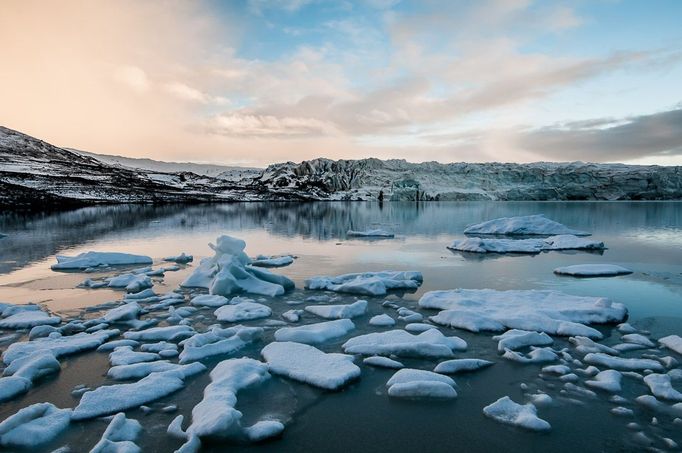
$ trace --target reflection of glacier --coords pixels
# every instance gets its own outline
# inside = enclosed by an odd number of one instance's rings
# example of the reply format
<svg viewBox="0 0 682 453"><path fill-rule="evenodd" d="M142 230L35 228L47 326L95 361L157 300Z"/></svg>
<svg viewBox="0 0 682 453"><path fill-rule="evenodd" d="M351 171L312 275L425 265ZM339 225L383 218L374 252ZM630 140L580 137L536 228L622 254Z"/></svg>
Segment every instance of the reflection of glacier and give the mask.
<svg viewBox="0 0 682 453"><path fill-rule="evenodd" d="M446 235L450 238L460 237L467 225L492 218L543 213L548 217L575 229L641 236L644 230L651 236L653 228L670 237L679 237L682 223L682 202L518 202L512 203L484 202L376 203L317 202L311 203L281 202L264 202L205 205L126 205L91 207L71 211L54 213L4 213L0 215L0 230L9 236L0 240L0 272L5 273L57 253L66 248L77 246L111 235L135 234L148 228L163 229L166 233L214 230L217 224L227 230L264 229L272 235L322 240L346 239L348 229L360 230L375 227L387 227L399 235L420 235L427 236ZM601 237L608 243L608 237Z"/></svg>

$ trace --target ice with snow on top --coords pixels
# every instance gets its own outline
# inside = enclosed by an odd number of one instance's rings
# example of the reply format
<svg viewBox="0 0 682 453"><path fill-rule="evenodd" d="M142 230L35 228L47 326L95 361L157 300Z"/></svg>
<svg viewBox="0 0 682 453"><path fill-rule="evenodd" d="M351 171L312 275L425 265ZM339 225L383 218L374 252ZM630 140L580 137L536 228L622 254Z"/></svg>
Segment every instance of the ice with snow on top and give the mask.
<svg viewBox="0 0 682 453"><path fill-rule="evenodd" d="M171 349L175 350L179 349L177 344L164 341L159 341L161 342L143 344L140 349L143 352L153 352L158 353L167 350Z"/></svg>
<svg viewBox="0 0 682 453"><path fill-rule="evenodd" d="M294 327L286 327L277 330L274 335L276 341L283 342L288 341L314 345L318 344L347 335L350 332L355 329L354 323L349 319L339 319L330 321L305 325Z"/></svg>
<svg viewBox="0 0 682 453"><path fill-rule="evenodd" d="M0 378L0 401L6 401L28 391L32 386L34 381L39 378L49 374L55 373L60 371L60 364L53 354L48 351L39 351L16 359L8 366L4 369L3 374L4 377Z"/></svg>
<svg viewBox="0 0 682 453"><path fill-rule="evenodd" d="M15 360L37 352L49 352L56 358L77 353L82 351L96 348L110 338L119 334L118 330L114 329L112 330L101 330L94 333L83 333L67 336L62 336L56 332L47 337L25 342L19 342L11 344L3 353L2 359L5 364L9 365Z"/></svg>
<svg viewBox="0 0 682 453"><path fill-rule="evenodd" d="M531 402L523 405L516 403L507 396L499 399L495 402L483 408L483 411L485 415L499 422L535 431L547 431L551 429L551 425L546 421L537 416L537 409Z"/></svg>
<svg viewBox="0 0 682 453"><path fill-rule="evenodd" d="M164 258L164 261L171 262L173 262L181 264L186 264L193 261L193 255L188 255L183 252L181 252L181 254L174 256L169 256Z"/></svg>
<svg viewBox="0 0 682 453"><path fill-rule="evenodd" d="M313 277L307 280L305 284L305 289L316 290L327 290L342 293L346 293L373 296L381 296L386 295L388 291L401 289L406 290L416 290L423 283L423 278L421 272L409 271L383 271L379 272L354 273L345 274L334 277L323 276Z"/></svg>
<svg viewBox="0 0 682 453"><path fill-rule="evenodd" d="M155 327L136 332L130 331L124 333L124 338L139 341L179 341L189 337L195 334L193 327L182 325L175 326Z"/></svg>
<svg viewBox="0 0 682 453"><path fill-rule="evenodd" d="M141 274L122 274L108 280L107 286L111 288L124 288L129 293L137 293L150 288L154 285L152 281L147 275Z"/></svg>
<svg viewBox="0 0 682 453"><path fill-rule="evenodd" d="M632 333L634 334L627 334L623 335L621 339L625 342L640 345L649 348L654 348L655 344L651 340L645 336L640 334Z"/></svg>
<svg viewBox="0 0 682 453"><path fill-rule="evenodd" d="M483 330L502 331L508 328L535 331L556 335L577 335L600 339L602 335L599 331L586 325L619 322L627 316L627 310L624 305L611 302L608 298L577 296L549 290L515 290L501 291L490 289L455 289L426 292L419 300L419 306L423 308L444 310L429 319L439 324L478 332Z"/></svg>
<svg viewBox="0 0 682 453"><path fill-rule="evenodd" d="M491 366L495 363L493 362L481 359L452 359L441 362L437 364L433 371L437 373L450 374L455 374L463 372L469 372L474 371Z"/></svg>
<svg viewBox="0 0 682 453"><path fill-rule="evenodd" d="M507 349L502 356L503 357L509 360L521 363L541 363L552 362L558 360L558 356L552 349L547 347L541 348L536 348L532 347L531 351L525 355L521 353Z"/></svg>
<svg viewBox="0 0 682 453"><path fill-rule="evenodd" d="M661 345L681 355L682 355L682 337L675 335L669 335L658 340Z"/></svg>
<svg viewBox="0 0 682 453"><path fill-rule="evenodd" d="M634 400L641 405L655 411L667 414L673 417L682 417L682 403L676 403L669 405L665 403L660 401L655 397L651 395L641 395Z"/></svg>
<svg viewBox="0 0 682 453"><path fill-rule="evenodd" d="M551 366L546 366L541 369L542 373L546 374L550 374L562 376L567 374L570 372L570 368L568 366L564 365L549 365Z"/></svg>
<svg viewBox="0 0 682 453"><path fill-rule="evenodd" d="M572 229L555 221L549 219L542 214L534 215L498 218L469 226L464 230L465 234L515 235L561 235L566 234L580 236L588 236L591 234L586 232Z"/></svg>
<svg viewBox="0 0 682 453"><path fill-rule="evenodd" d="M258 255L251 263L252 266L263 267L282 267L290 265L294 262L294 257L290 255L278 256L270 256Z"/></svg>
<svg viewBox="0 0 682 453"><path fill-rule="evenodd" d="M506 239L478 238L467 238L460 240L454 240L447 248L451 250L464 252L477 253L528 253L533 254L542 252L545 245L544 241L537 239L520 239L522 240Z"/></svg>
<svg viewBox="0 0 682 453"><path fill-rule="evenodd" d="M120 380L141 379L153 373L173 370L179 372L182 376L187 377L203 372L207 368L202 364L197 362L187 365L183 365L172 363L165 360L160 361L144 362L123 365L112 366L107 372L107 376L115 380Z"/></svg>
<svg viewBox="0 0 682 453"><path fill-rule="evenodd" d="M71 409L60 409L50 403L37 403L21 409L0 423L0 445L4 447L29 448L36 448L43 444L50 442L67 429L70 422Z"/></svg>
<svg viewBox="0 0 682 453"><path fill-rule="evenodd" d="M219 307L214 313L218 321L231 322L236 322L245 321L269 317L272 313L271 309L267 306L256 302L242 302L235 305L227 305Z"/></svg>
<svg viewBox="0 0 682 453"><path fill-rule="evenodd" d="M344 352L352 354L373 355L392 355L404 357L443 358L452 357L455 350L465 350L468 344L459 337L447 337L436 329L431 329L414 336L406 331L397 329L392 331L370 333L351 338L342 345Z"/></svg>
<svg viewBox="0 0 682 453"><path fill-rule="evenodd" d="M602 242L597 240L582 238L569 234L565 234L563 235L559 235L553 236L543 239L544 244L545 242L544 250L548 251L555 250L553 251L566 250L594 250L598 251L606 249L605 244Z"/></svg>
<svg viewBox="0 0 682 453"><path fill-rule="evenodd" d="M110 310L103 316L103 320L108 323L112 323L137 319L141 311L140 305L136 302L130 302L132 303L127 303L115 308Z"/></svg>
<svg viewBox="0 0 682 453"><path fill-rule="evenodd" d="M586 381L585 384L590 387L612 393L617 393L621 391L621 384L622 374L616 370L605 370L600 372L591 380Z"/></svg>
<svg viewBox="0 0 682 453"><path fill-rule="evenodd" d="M147 256L124 253L112 252L98 252L90 251L72 257L61 255L56 255L57 263L51 266L51 270L79 270L103 266L134 265L141 265L152 264L153 260Z"/></svg>
<svg viewBox="0 0 682 453"><path fill-rule="evenodd" d="M290 322L295 323L300 321L300 317L304 312L304 310L301 310L293 309L285 312L281 315L283 319Z"/></svg>
<svg viewBox="0 0 682 453"><path fill-rule="evenodd" d="M225 297L220 295L212 295L206 294L197 296L191 299L190 304L197 306L210 307L218 307L229 304L229 300Z"/></svg>
<svg viewBox="0 0 682 453"><path fill-rule="evenodd" d="M366 300L359 300L351 304L339 305L324 305L306 306L305 311L316 315L326 319L349 319L364 315L367 309L368 303Z"/></svg>
<svg viewBox="0 0 682 453"><path fill-rule="evenodd" d="M281 375L315 386L334 391L360 375L360 368L353 363L353 356L339 353L326 353L312 346L293 342L272 342L263 348L261 353L268 364L270 372Z"/></svg>
<svg viewBox="0 0 682 453"><path fill-rule="evenodd" d="M144 362L149 362L159 360L160 356L156 353L140 352L133 351L132 346L122 346L115 349L109 356L109 361L112 366L126 365Z"/></svg>
<svg viewBox="0 0 682 453"><path fill-rule="evenodd" d="M134 348L139 346L139 342L134 340L125 339L121 340L114 340L103 344L97 348L97 352L109 352L121 346L130 346Z"/></svg>
<svg viewBox="0 0 682 453"><path fill-rule="evenodd" d="M649 388L651 392L656 398L678 402L682 402L682 393L675 389L672 384L670 375L666 374L653 373L644 377L643 381Z"/></svg>
<svg viewBox="0 0 682 453"><path fill-rule="evenodd" d="M142 430L142 425L136 420L126 418L124 413L115 414L98 442L89 453L137 453L143 451L134 443Z"/></svg>
<svg viewBox="0 0 682 453"><path fill-rule="evenodd" d="M567 275L579 277L593 277L626 275L634 272L621 266L610 264L582 264L580 265L571 265L554 269L554 274Z"/></svg>
<svg viewBox="0 0 682 453"><path fill-rule="evenodd" d="M529 346L547 346L553 344L553 339L543 332L539 332L515 329L511 329L501 335L493 336L493 340L498 340L498 351L503 353L506 349L515 350Z"/></svg>
<svg viewBox="0 0 682 453"><path fill-rule="evenodd" d="M601 352L612 355L617 355L620 353L618 351L608 346L598 343L587 337L581 336L569 337L569 342L572 343L577 351L584 354L591 353Z"/></svg>
<svg viewBox="0 0 682 453"><path fill-rule="evenodd" d="M583 361L589 364L610 368L623 371L641 371L645 370L660 371L664 371L663 365L658 361L651 359L646 359L628 358L616 357L602 353L589 353L584 357Z"/></svg>
<svg viewBox="0 0 682 453"><path fill-rule="evenodd" d="M31 310L27 311L20 311L0 320L0 328L21 329L26 329L41 325L56 325L61 322L61 318L57 316L52 316L45 312L36 310Z"/></svg>
<svg viewBox="0 0 682 453"><path fill-rule="evenodd" d="M388 231L383 229L371 229L369 230L364 230L360 231L354 230L348 230L346 234L349 237L372 238L393 238L395 237L394 233Z"/></svg>
<svg viewBox="0 0 682 453"><path fill-rule="evenodd" d="M263 329L259 327L246 327L241 325L238 325L223 329L216 326L205 333L198 333L187 339L181 342L183 349L179 356L179 363L186 363L201 360L218 355L225 355L233 353L262 338L263 333Z"/></svg>
<svg viewBox="0 0 682 453"><path fill-rule="evenodd" d="M436 329L436 326L430 324L418 322L412 322L405 325L405 330L412 333L419 333L432 329Z"/></svg>
<svg viewBox="0 0 682 453"><path fill-rule="evenodd" d="M454 387L456 382L452 378L433 372L424 370L403 368L398 371L387 381L388 395L392 397L407 398L420 398L451 399L457 397L457 393Z"/></svg>
<svg viewBox="0 0 682 453"><path fill-rule="evenodd" d="M397 369L404 368L404 366L401 362L382 356L370 356L363 359L363 364L382 368Z"/></svg>
<svg viewBox="0 0 682 453"><path fill-rule="evenodd" d="M243 292L271 296L278 296L294 288L294 283L290 279L250 265L251 261L244 251L246 244L243 240L224 235L217 238L216 245L208 244L215 252L215 256L201 260L199 267L180 286L187 287L207 288L210 294L226 296Z"/></svg>

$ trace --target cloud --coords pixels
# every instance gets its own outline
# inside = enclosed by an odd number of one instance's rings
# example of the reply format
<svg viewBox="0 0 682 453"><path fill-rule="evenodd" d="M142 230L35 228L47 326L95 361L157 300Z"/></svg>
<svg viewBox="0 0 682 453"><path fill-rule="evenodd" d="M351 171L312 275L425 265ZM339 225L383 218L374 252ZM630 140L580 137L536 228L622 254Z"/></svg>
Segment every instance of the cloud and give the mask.
<svg viewBox="0 0 682 453"><path fill-rule="evenodd" d="M263 115L243 113L232 113L217 116L211 119L207 127L212 133L230 136L249 137L284 137L328 135L333 134L337 131L333 125L314 118L298 117L279 117L271 115Z"/></svg>

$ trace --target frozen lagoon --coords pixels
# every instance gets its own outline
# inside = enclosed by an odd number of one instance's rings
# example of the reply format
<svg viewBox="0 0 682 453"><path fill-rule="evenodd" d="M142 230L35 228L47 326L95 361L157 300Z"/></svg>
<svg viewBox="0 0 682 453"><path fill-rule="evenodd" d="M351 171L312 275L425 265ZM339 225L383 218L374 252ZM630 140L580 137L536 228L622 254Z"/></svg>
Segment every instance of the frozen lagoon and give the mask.
<svg viewBox="0 0 682 453"><path fill-rule="evenodd" d="M633 327L650 331L652 340L682 332L682 203L580 203L481 203L371 204L360 203L256 204L214 206L89 208L60 214L6 214L0 218L0 230L9 235L0 241L0 301L14 303L39 302L66 320L79 316L94 320L116 304L96 311L87 307L123 299L125 292L109 289L76 288L84 279L111 276L123 270L82 273L56 273L49 269L57 254L70 256L91 250L133 253L153 257L154 268L163 267L162 258L182 252L196 256L194 262L160 278L152 277L156 294L170 293L197 267L201 258L214 255L207 244L223 233L245 239L249 255L295 255L299 258L289 267L274 270L296 282L297 290L275 297L248 296L272 309L271 317L241 323L264 328L263 340L247 345L234 354L201 361L210 368L224 358L246 356L262 361L260 351L282 326L269 326L266 321L279 320L284 312L319 303L304 301L310 295L329 294L328 304L350 304L361 298L369 301L366 313L352 320L357 329L315 347L326 352L343 352L341 347L350 337L406 327L394 308L381 305L385 301L430 316L438 312L419 308L417 302L425 292L458 288L510 290L533 289L554 290L580 296L602 296L627 306ZM240 391L236 408L244 414L243 427L271 417L286 424L282 438L260 444L229 445L237 451L424 451L450 451L454 448L471 451L567 451L642 450L641 437L625 425L634 422L661 449L663 436L682 443L679 426L672 425L672 417L639 404L634 398L651 393L645 383L624 374L620 395L630 402L614 404L602 392L595 398L572 393L562 394L565 382L556 376L540 372L544 364L521 364L501 358L493 334L438 327L445 335L464 338L469 347L453 357L491 360L495 366L455 376L458 397L449 401L390 399L385 385L396 371L363 365L360 355L354 360L362 375L342 391L332 393L274 375L260 386ZM569 227L590 232L609 247L604 253L555 252L531 256L475 255L447 251L445 245L462 238L465 226L500 217L540 213ZM80 383L92 388L121 383L106 377L109 353L93 351L61 359L61 372L39 379L25 395L0 405L0 421L33 403L50 402L61 408L76 407L79 398L71 393ZM126 411L126 417L139 420L145 430L135 442L145 451L173 451L184 442L166 434L167 425L179 414L188 421L210 380L207 372L188 379L182 390L147 405L151 408ZM421 271L425 283L413 293L371 297L301 290L310 276L386 270ZM540 391L552 395L553 403L538 406L538 416L552 425L550 432L538 434L498 423L483 414L483 409L505 395L522 404ZM109 423L98 419L71 424L67 431L41 450L50 451L68 443L75 452L94 447ZM556 267L603 262L621 265L635 271L629 276L583 280L557 277L552 272ZM391 241L345 240L347 229L368 227L394 230L399 237ZM190 317L197 333L216 322L211 308L205 308ZM606 337L598 342L612 347L623 342L615 326L594 326ZM441 359L400 358L407 368L432 370ZM641 349L620 354L628 358L650 354L682 358L671 350ZM385 313L398 320L393 327L370 327L370 317ZM554 337L553 349L567 348L577 358L582 358L565 337ZM321 322L321 318L306 312L292 327ZM614 416L610 410L620 405L635 411L632 417ZM569 365L579 378L578 387L594 377L576 373L581 367ZM225 444L204 442L206 451L222 451ZM157 317L167 311L157 311L141 318ZM5 328L0 336L15 333ZM177 403L177 412L166 409Z"/></svg>

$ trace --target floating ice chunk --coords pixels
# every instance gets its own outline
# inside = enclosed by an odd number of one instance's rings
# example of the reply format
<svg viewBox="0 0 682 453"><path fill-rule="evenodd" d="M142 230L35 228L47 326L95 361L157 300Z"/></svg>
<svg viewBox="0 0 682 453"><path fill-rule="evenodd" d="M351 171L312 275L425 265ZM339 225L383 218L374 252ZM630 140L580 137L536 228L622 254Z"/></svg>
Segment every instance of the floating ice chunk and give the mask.
<svg viewBox="0 0 682 453"><path fill-rule="evenodd" d="M57 316L52 316L45 312L34 310L28 311L20 311L5 318L0 320L0 328L23 329L31 328L35 326L46 325L56 325L61 322L61 318Z"/></svg>
<svg viewBox="0 0 682 453"><path fill-rule="evenodd" d="M569 374L571 370L568 366L564 365L549 365L551 366L546 366L542 368L541 372L545 374L564 375Z"/></svg>
<svg viewBox="0 0 682 453"><path fill-rule="evenodd" d="M215 257L203 259L195 272L180 285L184 287L196 287L208 289L210 294L226 296L237 293L244 292L269 296L283 295L286 291L294 288L294 283L288 278L249 265L251 261L244 251L245 241L227 236L219 236L216 245L209 244L215 252Z"/></svg>
<svg viewBox="0 0 682 453"><path fill-rule="evenodd" d="M403 321L408 323L412 323L421 322L423 319L423 315L407 308L402 307L398 309L399 319Z"/></svg>
<svg viewBox="0 0 682 453"><path fill-rule="evenodd" d="M89 453L137 453L142 450L134 443L142 430L142 427L138 421L133 419L127 419L124 413L118 413L112 419L102 436L100 440Z"/></svg>
<svg viewBox="0 0 682 453"><path fill-rule="evenodd" d="M154 361L150 362L138 363L123 365L114 366L108 370L107 376L115 380L141 379L155 372L163 372L172 370L177 372L184 378L203 372L207 368L202 364L197 362L187 365L182 365L171 363L167 361Z"/></svg>
<svg viewBox="0 0 682 453"><path fill-rule="evenodd" d="M598 373L593 380L589 380L585 382L585 385L611 393L617 393L621 391L621 384L622 374L615 370L606 370Z"/></svg>
<svg viewBox="0 0 682 453"><path fill-rule="evenodd" d="M284 319L290 322L297 322L299 321L301 316L304 312L303 310L297 310L293 309L285 312L281 315Z"/></svg>
<svg viewBox="0 0 682 453"><path fill-rule="evenodd" d="M656 346L651 340L643 335L639 334L627 334L622 336L622 340L627 343L631 343L641 345L648 348L652 348Z"/></svg>
<svg viewBox="0 0 682 453"><path fill-rule="evenodd" d="M615 357L602 353L589 353L584 357L584 361L589 364L620 370L629 371L641 371L649 369L655 371L664 371L664 367L657 360L647 359L627 358Z"/></svg>
<svg viewBox="0 0 682 453"><path fill-rule="evenodd" d="M141 274L122 274L108 280L108 287L115 288L124 288L129 293L138 293L153 286L153 282L148 276Z"/></svg>
<svg viewBox="0 0 682 453"><path fill-rule="evenodd" d="M635 328L630 324L626 322L627 323L622 323L617 325L617 328L620 333L625 334L637 333L637 329Z"/></svg>
<svg viewBox="0 0 682 453"><path fill-rule="evenodd" d="M682 417L682 403L677 403L669 405L660 401L655 397L650 395L643 395L636 398L635 401L639 404L652 410L663 413L667 414L673 417Z"/></svg>
<svg viewBox="0 0 682 453"><path fill-rule="evenodd" d="M602 337L601 333L585 324L607 323L621 321L627 316L627 310L624 305L612 302L607 298L575 296L555 291L539 290L520 290L500 291L489 289L474 290L468 289L451 290L426 292L419 300L419 306L423 308L444 310L430 320L442 325L462 328L475 332L483 330L500 331L507 328L538 331L556 335L579 335L598 339Z"/></svg>
<svg viewBox="0 0 682 453"><path fill-rule="evenodd" d="M99 352L107 352L112 351L117 348L123 346L130 346L133 348L139 346L139 342L134 340L125 339L123 340L116 340L105 343L98 347L97 350Z"/></svg>
<svg viewBox="0 0 682 453"><path fill-rule="evenodd" d="M589 338L581 336L577 336L575 337L570 337L568 341L575 345L577 351L584 354L590 353L603 352L612 355L618 355L619 351L605 345L596 342Z"/></svg>
<svg viewBox="0 0 682 453"><path fill-rule="evenodd" d="M603 250L606 248L603 242L591 239L580 238L573 235L568 234L566 235L562 235L552 236L543 240L545 244L544 250Z"/></svg>
<svg viewBox="0 0 682 453"><path fill-rule="evenodd" d="M429 371L414 369L399 369L387 382L388 395L393 397L408 398L428 398L449 399L457 397L457 393L454 388L456 382L449 377Z"/></svg>
<svg viewBox="0 0 682 453"><path fill-rule="evenodd" d="M141 291L133 293L127 293L124 297L124 301L155 301L159 298L173 297L177 297L182 298L182 295L174 293L170 293L170 295L162 296L158 296L150 287Z"/></svg>
<svg viewBox="0 0 682 453"><path fill-rule="evenodd" d="M416 290L423 283L423 278L421 272L407 271L384 271L380 272L354 273L341 275L334 277L314 277L306 281L305 288L312 290L326 290L343 293L347 293L374 296L379 296L386 295L388 291L401 289L408 290Z"/></svg>
<svg viewBox="0 0 682 453"><path fill-rule="evenodd" d="M554 273L562 275L569 275L579 277L590 277L611 276L615 276L631 274L633 271L630 270L621 266L609 264L584 264L582 265L573 265L554 269Z"/></svg>
<svg viewBox="0 0 682 453"><path fill-rule="evenodd" d="M534 215L498 218L469 226L464 231L465 234L517 235L552 235L567 234L579 236L589 236L590 233L585 232L568 228L564 225L549 219L542 214Z"/></svg>
<svg viewBox="0 0 682 453"><path fill-rule="evenodd" d="M618 416L633 416L634 414L633 410L631 409L620 406L618 406L611 409L610 412Z"/></svg>
<svg viewBox="0 0 682 453"><path fill-rule="evenodd" d="M2 375L9 376L20 377L32 382L39 378L49 374L55 373L60 371L60 366L59 362L51 352L47 351L38 351L31 354L13 360L10 365L5 368Z"/></svg>
<svg viewBox="0 0 682 453"><path fill-rule="evenodd" d="M417 322L412 322L414 323L409 323L405 325L405 330L412 333L419 333L432 329L436 329L436 326L429 324Z"/></svg>
<svg viewBox="0 0 682 453"><path fill-rule="evenodd" d="M552 362L558 359L557 354L550 348L534 348L526 355L522 354L518 352L510 350L506 350L503 355L503 357L509 360L524 363L541 363Z"/></svg>
<svg viewBox="0 0 682 453"><path fill-rule="evenodd" d="M371 356L363 359L363 363L367 365L384 368L395 369L399 369L405 367L401 362L391 359L387 357L379 356Z"/></svg>
<svg viewBox="0 0 682 453"><path fill-rule="evenodd" d="M237 322L269 317L272 313L271 309L267 306L256 302L242 302L236 305L224 305L213 312L219 321L230 322Z"/></svg>
<svg viewBox="0 0 682 453"><path fill-rule="evenodd" d="M1 303L0 301L0 316L5 318L13 315L20 312L31 311L41 311L42 309L39 305L35 304L15 304Z"/></svg>
<svg viewBox="0 0 682 453"><path fill-rule="evenodd" d="M452 357L455 350L465 350L467 346L466 342L458 337L447 337L436 329L431 329L418 335L413 335L403 330L395 330L365 334L350 339L342 346L345 353L369 355L395 355L401 357L422 357L433 358Z"/></svg>
<svg viewBox="0 0 682 453"><path fill-rule="evenodd" d="M260 339L263 334L263 329L259 327L247 327L239 325L224 329L216 327L207 332L196 334L190 338L182 342L183 350L179 356L180 363L186 363L203 359L218 355L225 355L233 353L241 349L247 345Z"/></svg>
<svg viewBox="0 0 682 453"><path fill-rule="evenodd" d="M477 253L531 253L529 254L539 253L544 250L546 243L540 239L520 239L522 240L506 239L476 238L468 238L460 240L454 240L447 248L451 250L464 252Z"/></svg>
<svg viewBox="0 0 682 453"><path fill-rule="evenodd" d="M103 317L104 321L108 323L113 323L121 321L126 321L136 319L139 315L141 311L141 308L138 303L134 302L130 303L127 303L108 311Z"/></svg>
<svg viewBox="0 0 682 453"><path fill-rule="evenodd" d="M622 343L614 346L613 345L613 349L614 349L620 353L625 352L642 349L644 349L647 347L640 344L634 343Z"/></svg>
<svg viewBox="0 0 682 453"><path fill-rule="evenodd" d="M677 353L682 355L682 337L675 335L669 335L658 340L661 345Z"/></svg>
<svg viewBox="0 0 682 453"><path fill-rule="evenodd" d="M385 313L384 314L373 316L369 321L369 326L382 327L391 327L395 325L395 320Z"/></svg>
<svg viewBox="0 0 682 453"><path fill-rule="evenodd" d="M0 377L0 402L11 400L17 396L27 392L30 389L32 385L31 381L25 378L17 376Z"/></svg>
<svg viewBox="0 0 682 453"><path fill-rule="evenodd" d="M51 266L51 270L77 270L102 266L133 265L141 265L152 264L152 259L147 256L129 254L125 253L109 252L95 252L91 251L72 257L61 255L56 255L57 263Z"/></svg>
<svg viewBox="0 0 682 453"><path fill-rule="evenodd" d="M172 349L173 350L177 350L178 346L174 343L163 341L159 341L161 342L147 344L143 344L140 349L143 352L152 352L159 353L163 351Z"/></svg>
<svg viewBox="0 0 682 453"><path fill-rule="evenodd" d="M185 372L181 370L168 370L170 371L151 373L146 377L134 383L102 386L83 394L79 404L73 411L72 419L77 420L87 419L115 413L140 406L166 396L184 387Z"/></svg>
<svg viewBox="0 0 682 453"><path fill-rule="evenodd" d="M479 369L488 367L494 364L494 362L481 359L450 359L437 364L433 371L437 373L452 374L475 371Z"/></svg>
<svg viewBox="0 0 682 453"><path fill-rule="evenodd" d="M511 329L500 335L494 336L493 339L498 341L498 351L503 353L506 349L515 350L529 346L547 346L553 344L553 339L543 332L538 332L515 329Z"/></svg>
<svg viewBox="0 0 682 453"><path fill-rule="evenodd" d="M369 230L358 231L354 230L348 230L346 234L349 237L378 238L393 238L395 237L394 233L381 229L371 229Z"/></svg>
<svg viewBox="0 0 682 453"><path fill-rule="evenodd" d="M256 259L251 262L251 266L264 267L282 267L290 265L294 262L294 257L290 255L280 256L276 257L272 257L261 255L259 255Z"/></svg>
<svg viewBox="0 0 682 453"><path fill-rule="evenodd" d="M192 298L190 302L192 305L210 307L218 307L229 304L229 300L225 297L220 295L200 295Z"/></svg>
<svg viewBox="0 0 682 453"><path fill-rule="evenodd" d="M132 350L132 347L128 346L122 346L117 348L109 355L109 359L112 366L135 364L135 363L148 362L159 360L160 356L156 353L136 352Z"/></svg>
<svg viewBox="0 0 682 453"><path fill-rule="evenodd" d="M337 389L360 375L360 368L353 363L353 356L335 353L325 353L312 346L291 342L274 342L267 345L261 352L268 365L270 371L311 385L331 390Z"/></svg>
<svg viewBox="0 0 682 453"><path fill-rule="evenodd" d="M261 420L253 425L244 429L246 436L251 442L257 442L277 436L283 432L284 428L284 424L276 420Z"/></svg>
<svg viewBox="0 0 682 453"><path fill-rule="evenodd" d="M70 421L71 409L60 409L50 403L37 403L20 410L15 414L9 417L0 424L0 445L5 447L28 448L35 448L52 440L68 428Z"/></svg>
<svg viewBox="0 0 682 453"><path fill-rule="evenodd" d="M194 329L189 326L179 325L177 326L155 327L136 332L129 331L124 333L124 338L139 341L179 341L195 334Z"/></svg>
<svg viewBox="0 0 682 453"><path fill-rule="evenodd" d="M667 374L662 374L652 373L643 378L644 383L648 386L651 392L656 398L679 402L682 402L682 393L678 391L672 386L671 377Z"/></svg>
<svg viewBox="0 0 682 453"><path fill-rule="evenodd" d="M96 348L110 338L119 334L121 332L115 330L101 330L92 334L84 333L63 337L56 333L48 337L25 342L19 342L11 344L3 353L2 358L5 364L9 365L16 359L30 355L36 352L49 352L56 358L77 353L82 351Z"/></svg>
<svg viewBox="0 0 682 453"><path fill-rule="evenodd" d="M551 429L551 425L546 421L538 417L536 407L531 403L522 405L515 402L506 396L499 399L495 402L483 408L483 413L487 416L499 422L535 431L546 431Z"/></svg>
<svg viewBox="0 0 682 453"><path fill-rule="evenodd" d="M175 262L181 264L186 264L193 261L193 257L192 255L188 255L183 252L179 255L175 256L164 257L164 261L171 262Z"/></svg>
<svg viewBox="0 0 682 453"><path fill-rule="evenodd" d="M354 323L349 319L340 319L336 320L294 327L287 327L277 330L274 335L276 341L284 342L289 341L314 345L347 335L351 331L355 329Z"/></svg>
<svg viewBox="0 0 682 453"><path fill-rule="evenodd" d="M304 310L326 319L349 319L364 315L367 309L368 303L366 300L359 300L351 304L341 305L324 305L306 306Z"/></svg>

